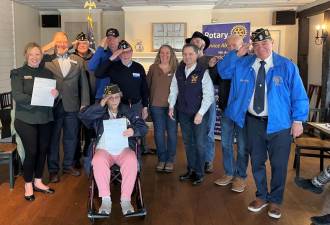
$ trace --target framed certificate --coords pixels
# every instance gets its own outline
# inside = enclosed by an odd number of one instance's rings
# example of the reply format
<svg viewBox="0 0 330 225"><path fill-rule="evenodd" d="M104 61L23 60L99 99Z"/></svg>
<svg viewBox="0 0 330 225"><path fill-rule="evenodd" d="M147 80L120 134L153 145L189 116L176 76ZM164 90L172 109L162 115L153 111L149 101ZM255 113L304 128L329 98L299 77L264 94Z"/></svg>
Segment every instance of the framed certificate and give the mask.
<svg viewBox="0 0 330 225"><path fill-rule="evenodd" d="M153 51L157 51L161 46L161 45L166 44L170 45L176 51L181 51L182 48L185 42L186 34L186 23L152 23L152 42L153 40L152 49Z"/></svg>

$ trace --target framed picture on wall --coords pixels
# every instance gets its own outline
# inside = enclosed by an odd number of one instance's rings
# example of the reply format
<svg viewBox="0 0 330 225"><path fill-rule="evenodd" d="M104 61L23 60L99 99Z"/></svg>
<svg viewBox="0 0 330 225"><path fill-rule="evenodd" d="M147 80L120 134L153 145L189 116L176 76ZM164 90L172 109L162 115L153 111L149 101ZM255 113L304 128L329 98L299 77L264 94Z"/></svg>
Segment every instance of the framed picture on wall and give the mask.
<svg viewBox="0 0 330 225"><path fill-rule="evenodd" d="M152 49L153 51L157 51L163 44L167 44L171 46L176 50L174 51L181 51L182 48L185 43L186 33L186 23L183 23L180 22L176 23L152 23Z"/></svg>

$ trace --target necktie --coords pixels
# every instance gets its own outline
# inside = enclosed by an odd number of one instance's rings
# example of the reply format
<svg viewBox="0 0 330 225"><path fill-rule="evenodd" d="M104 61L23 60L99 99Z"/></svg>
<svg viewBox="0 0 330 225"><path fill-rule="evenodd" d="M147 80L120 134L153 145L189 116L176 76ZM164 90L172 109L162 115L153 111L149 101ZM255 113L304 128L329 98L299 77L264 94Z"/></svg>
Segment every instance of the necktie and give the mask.
<svg viewBox="0 0 330 225"><path fill-rule="evenodd" d="M265 89L265 78L266 74L265 69L265 61L260 61L260 67L258 71L256 83L255 88L254 99L253 108L256 113L259 114L264 110Z"/></svg>

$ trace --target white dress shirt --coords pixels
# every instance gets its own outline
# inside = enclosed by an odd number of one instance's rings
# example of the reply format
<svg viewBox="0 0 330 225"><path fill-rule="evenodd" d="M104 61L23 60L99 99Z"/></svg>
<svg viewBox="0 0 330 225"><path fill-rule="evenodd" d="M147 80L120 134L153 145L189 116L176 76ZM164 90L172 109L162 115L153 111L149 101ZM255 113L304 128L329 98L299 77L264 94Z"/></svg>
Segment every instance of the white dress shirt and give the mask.
<svg viewBox="0 0 330 225"><path fill-rule="evenodd" d="M214 101L214 89L212 81L210 77L209 72L207 69L204 73L202 81L202 91L203 95L200 109L199 109L198 113L203 116L208 110L210 106ZM174 108L175 104L177 100L178 92L178 87L177 80L175 74L174 74L170 87L170 93L168 98L169 108ZM188 77L193 70L195 70L197 63L195 64L189 68L185 67L185 74L186 78Z"/></svg>
<svg viewBox="0 0 330 225"><path fill-rule="evenodd" d="M267 90L267 83L265 78L265 91L264 106L264 110L260 113L259 114L255 112L253 108L254 100L255 89L254 91L248 108L248 112L256 116L265 117L263 116L268 116L268 109ZM274 66L273 63L272 53L269 57L264 60L263 61L265 61L265 66L264 64L266 76L270 68ZM261 66L260 61L262 61L260 58L256 58L255 62L253 63L252 68L254 69L256 78L255 81L256 82L258 71L260 67Z"/></svg>
<svg viewBox="0 0 330 225"><path fill-rule="evenodd" d="M71 60L68 56L67 54L66 54L62 56L58 55L57 57L59 64L63 77L66 77L68 74L71 68Z"/></svg>

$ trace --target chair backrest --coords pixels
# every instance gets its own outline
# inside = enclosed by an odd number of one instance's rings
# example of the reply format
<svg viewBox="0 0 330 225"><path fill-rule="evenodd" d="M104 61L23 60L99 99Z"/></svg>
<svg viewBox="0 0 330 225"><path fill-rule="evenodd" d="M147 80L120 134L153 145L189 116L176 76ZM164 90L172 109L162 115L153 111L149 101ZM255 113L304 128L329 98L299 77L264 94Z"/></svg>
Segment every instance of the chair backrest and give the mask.
<svg viewBox="0 0 330 225"><path fill-rule="evenodd" d="M8 109L13 109L13 105L12 96L11 92L7 92L5 93L1 93L0 96L0 108L1 110Z"/></svg>
<svg viewBox="0 0 330 225"><path fill-rule="evenodd" d="M310 105L312 109L319 109L321 100L322 87L323 86L319 85L310 84L308 90L308 96ZM315 122L318 120L320 120L320 113L316 110L311 110L309 115L309 119L307 119L311 122ZM316 93L316 99L313 98L315 91ZM315 103L314 105L312 104Z"/></svg>
<svg viewBox="0 0 330 225"><path fill-rule="evenodd" d="M1 139L11 137L11 109L0 109L0 118L2 126L1 131Z"/></svg>

